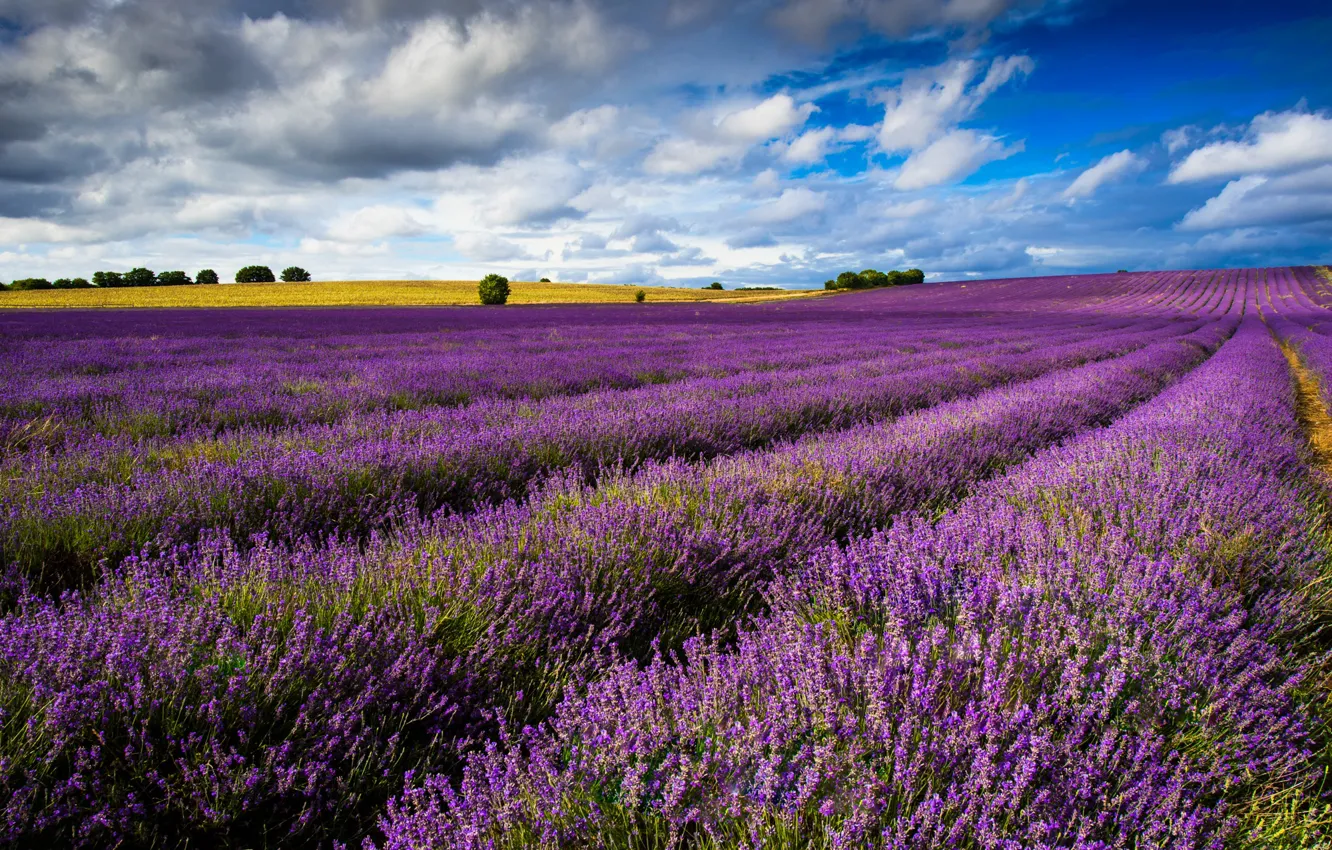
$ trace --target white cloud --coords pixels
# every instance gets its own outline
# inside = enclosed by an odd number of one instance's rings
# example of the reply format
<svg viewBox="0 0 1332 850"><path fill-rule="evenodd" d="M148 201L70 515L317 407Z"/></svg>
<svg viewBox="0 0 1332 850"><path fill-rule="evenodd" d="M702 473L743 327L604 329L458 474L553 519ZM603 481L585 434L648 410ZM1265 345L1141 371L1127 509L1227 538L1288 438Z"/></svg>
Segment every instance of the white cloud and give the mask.
<svg viewBox="0 0 1332 850"><path fill-rule="evenodd" d="M410 237L422 235L430 230L422 212L414 208L384 205L374 205L359 209L353 213L339 217L329 226L328 235L334 240L354 242L371 242L394 237Z"/></svg>
<svg viewBox="0 0 1332 850"><path fill-rule="evenodd" d="M1198 128L1192 125L1169 130L1162 134L1161 139L1169 154L1173 155L1179 151L1192 145L1194 139L1198 132Z"/></svg>
<svg viewBox="0 0 1332 850"><path fill-rule="evenodd" d="M711 169L725 161L736 159L745 150L734 145L714 142L701 142L693 139L669 138L658 143L645 159L643 168L650 173L666 175L679 174L694 174Z"/></svg>
<svg viewBox="0 0 1332 850"><path fill-rule="evenodd" d="M752 222L766 224L783 223L806 217L824 210L827 205L827 195L802 187L785 189L779 197L754 209L747 218Z"/></svg>
<svg viewBox="0 0 1332 850"><path fill-rule="evenodd" d="M1251 174L1280 172L1332 162L1332 116L1322 112L1312 113L1294 110L1280 113L1268 112L1257 116L1251 123L1242 140L1215 142L1195 150L1171 171L1168 182L1175 183L1234 177Z"/></svg>
<svg viewBox="0 0 1332 850"><path fill-rule="evenodd" d="M1063 194L1064 199L1073 200L1090 197L1103 185L1121 177L1142 171L1147 165L1146 161L1128 150L1124 150L1105 157L1079 175L1065 190Z"/></svg>
<svg viewBox="0 0 1332 850"><path fill-rule="evenodd" d="M912 154L903 165L894 182L894 186L900 190L913 190L926 188L965 179L987 163L1009 157L1022 150L1022 142L1006 147L998 137L969 130L953 130L925 148Z"/></svg>
<svg viewBox="0 0 1332 850"><path fill-rule="evenodd" d="M752 107L732 112L723 116L716 126L722 138L745 144L752 144L779 137L804 124L817 108L812 104L797 104L789 94L777 94Z"/></svg>
<svg viewBox="0 0 1332 850"><path fill-rule="evenodd" d="M1029 56L996 57L980 82L967 90L982 66L973 60L954 61L939 67L909 74L899 87L883 94L886 100L885 116L878 133L879 145L889 153L921 149L943 136L959 123L972 115L993 92L1016 76L1030 74L1035 66Z"/></svg>
<svg viewBox="0 0 1332 850"><path fill-rule="evenodd" d="M488 232L468 232L455 235L454 243L458 250L471 259L487 262L522 259L532 259L531 255L517 243Z"/></svg>
<svg viewBox="0 0 1332 850"><path fill-rule="evenodd" d="M821 162L827 155L829 146L838 134L835 128L829 127L824 127L805 132L794 140L782 153L782 159L795 164L811 164Z"/></svg>
<svg viewBox="0 0 1332 850"><path fill-rule="evenodd" d="M18 218L0 217L0 244L55 243L80 242L96 239L97 235L86 229L70 227L34 218Z"/></svg>
<svg viewBox="0 0 1332 850"><path fill-rule="evenodd" d="M1261 175L1248 175L1232 181L1202 206L1187 213L1179 224L1181 230L1212 230L1298 224L1317 221L1332 222L1332 165L1326 165L1315 169L1274 178Z"/></svg>
<svg viewBox="0 0 1332 850"><path fill-rule="evenodd" d="M697 124L691 137L670 137L659 141L645 159L644 168L648 173L666 175L695 174L738 161L754 145L784 136L803 125L816 109L812 104L798 104L789 94L778 94L752 106L723 112L712 121Z"/></svg>

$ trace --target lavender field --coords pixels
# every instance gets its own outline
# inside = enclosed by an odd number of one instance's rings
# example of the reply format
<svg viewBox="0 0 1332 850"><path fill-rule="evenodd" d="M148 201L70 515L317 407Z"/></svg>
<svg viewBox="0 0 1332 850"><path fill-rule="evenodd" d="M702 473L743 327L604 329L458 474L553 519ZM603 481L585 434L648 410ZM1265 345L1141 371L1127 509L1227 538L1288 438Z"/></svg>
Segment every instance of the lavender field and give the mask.
<svg viewBox="0 0 1332 850"><path fill-rule="evenodd" d="M1332 846L1332 550L1327 516L1332 450L1332 293L1313 267L1036 278L894 288L775 303L322 310L3 312L0 326L0 845L21 847L730 848L1287 848Z"/></svg>

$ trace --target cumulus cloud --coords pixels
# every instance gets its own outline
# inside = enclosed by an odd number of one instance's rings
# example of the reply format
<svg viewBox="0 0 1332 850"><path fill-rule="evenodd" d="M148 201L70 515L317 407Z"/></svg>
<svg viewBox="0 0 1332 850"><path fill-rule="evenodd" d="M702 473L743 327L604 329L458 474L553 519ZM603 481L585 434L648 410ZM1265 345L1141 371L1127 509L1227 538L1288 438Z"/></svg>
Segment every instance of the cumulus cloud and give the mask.
<svg viewBox="0 0 1332 850"><path fill-rule="evenodd" d="M359 209L348 215L341 216L330 225L328 233L332 239L353 242L369 242L394 237L413 237L428 233L429 227L421 210L406 207L383 205L374 205Z"/></svg>
<svg viewBox="0 0 1332 850"><path fill-rule="evenodd" d="M886 103L885 116L878 133L879 144L887 153L922 149L943 136L959 123L972 116L984 101L1000 87L1018 76L1031 74L1035 63L1027 56L997 57L989 66L983 78L973 84L983 65L973 60L954 61L939 67L909 74L900 86L883 94Z"/></svg>
<svg viewBox="0 0 1332 850"><path fill-rule="evenodd" d="M458 250L471 259L483 261L499 261L523 259L532 259L531 255L518 243L489 232L468 232L455 235L454 243Z"/></svg>
<svg viewBox="0 0 1332 850"><path fill-rule="evenodd" d="M908 157L894 181L894 187L905 191L922 189L962 180L974 173L987 163L1012 156L1024 149L1021 142L1007 146L997 137L972 130L961 129L950 132Z"/></svg>
<svg viewBox="0 0 1332 850"><path fill-rule="evenodd" d="M1261 175L1248 175L1229 182L1220 193L1186 215L1179 225L1182 230L1210 230L1263 226L1294 225L1311 222L1332 222L1332 165L1325 165L1311 170L1274 178Z"/></svg>
<svg viewBox="0 0 1332 850"><path fill-rule="evenodd" d="M738 161L753 145L781 137L802 126L817 108L811 103L798 104L792 96L783 93L772 96L756 104L723 112L711 121L696 120L692 129L693 135L685 137L672 136L661 140L646 157L644 167L650 173L666 175L682 175L695 174Z"/></svg>
<svg viewBox="0 0 1332 850"><path fill-rule="evenodd" d="M1236 177L1243 175L1280 172L1332 162L1332 116L1324 112L1309 112L1294 110L1285 112L1266 112L1255 117L1241 139L1215 142L1196 149L1170 171L1169 182L1178 183Z"/></svg>
<svg viewBox="0 0 1332 850"><path fill-rule="evenodd" d="M791 222L823 211L827 204L826 195L803 187L785 189L779 197L756 208L749 215L747 220L761 224L770 224Z"/></svg>
<svg viewBox="0 0 1332 850"><path fill-rule="evenodd" d="M824 127L807 131L799 136L786 147L782 154L782 158L788 162L796 164L811 164L823 161L827 154L831 144L837 136L836 128Z"/></svg>
<svg viewBox="0 0 1332 850"><path fill-rule="evenodd" d="M1090 197L1103 185L1128 175L1140 172L1146 168L1147 161L1128 150L1123 150L1103 158L1095 164L1081 173L1064 191L1063 197L1071 201Z"/></svg>

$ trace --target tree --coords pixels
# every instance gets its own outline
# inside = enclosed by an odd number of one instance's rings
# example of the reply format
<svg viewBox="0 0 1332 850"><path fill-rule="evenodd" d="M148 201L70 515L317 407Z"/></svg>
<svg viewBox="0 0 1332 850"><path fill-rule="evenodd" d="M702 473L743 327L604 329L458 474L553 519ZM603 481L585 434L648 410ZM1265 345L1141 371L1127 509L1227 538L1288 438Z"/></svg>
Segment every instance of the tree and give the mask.
<svg viewBox="0 0 1332 850"><path fill-rule="evenodd" d="M275 282L275 277L271 269L266 266L251 265L244 267L237 272L234 279L238 283L260 283Z"/></svg>
<svg viewBox="0 0 1332 850"><path fill-rule="evenodd" d="M22 291L47 290L54 288L49 280L40 278L32 278L30 279L21 279L13 281L10 285L11 290Z"/></svg>
<svg viewBox="0 0 1332 850"><path fill-rule="evenodd" d="M116 288L125 286L124 278L120 273L104 271L100 271L93 274L92 280L95 285L101 288Z"/></svg>
<svg viewBox="0 0 1332 850"><path fill-rule="evenodd" d="M205 269L199 271L195 278L195 284L219 284L219 279L217 273L211 269Z"/></svg>
<svg viewBox="0 0 1332 850"><path fill-rule="evenodd" d="M159 274L157 280L159 286L169 286L188 285L192 283L190 277L183 271L176 270L174 271L166 271Z"/></svg>
<svg viewBox="0 0 1332 850"><path fill-rule="evenodd" d="M153 286L157 285L157 278L154 272L147 268L139 267L133 269L124 275L124 285L131 287L138 287Z"/></svg>
<svg viewBox="0 0 1332 850"><path fill-rule="evenodd" d="M719 282L715 281L705 288L712 290L724 290L723 285Z"/></svg>
<svg viewBox="0 0 1332 850"><path fill-rule="evenodd" d="M868 287L881 287L890 285L890 279L888 275L879 271L872 269L865 269L859 273L859 277L863 280Z"/></svg>
<svg viewBox="0 0 1332 850"><path fill-rule="evenodd" d="M283 270L281 276L281 280L285 282L309 282L311 279L309 272L302 268L294 265Z"/></svg>
<svg viewBox="0 0 1332 850"><path fill-rule="evenodd" d="M489 274L480 281L478 290L481 303L487 305L501 305L505 304L510 293L509 282L507 278L496 274Z"/></svg>
<svg viewBox="0 0 1332 850"><path fill-rule="evenodd" d="M90 288L91 284L85 279L81 278L77 278L71 279L64 278L55 280L52 284L53 289L79 289Z"/></svg>
<svg viewBox="0 0 1332 850"><path fill-rule="evenodd" d="M638 289L635 294L635 300L637 303L641 303L645 302L647 295L644 289Z"/></svg>
<svg viewBox="0 0 1332 850"><path fill-rule="evenodd" d="M541 283L551 283L550 279L545 277L541 277L539 281Z"/></svg>
<svg viewBox="0 0 1332 850"><path fill-rule="evenodd" d="M855 290L867 288L867 284L861 276L854 272L849 271L839 274L836 280L836 285L838 289L849 290Z"/></svg>
<svg viewBox="0 0 1332 850"><path fill-rule="evenodd" d="M925 274L921 269L914 268L902 273L907 284L923 284L925 279Z"/></svg>
<svg viewBox="0 0 1332 850"><path fill-rule="evenodd" d="M837 289L837 285L836 280L830 279L824 282L824 289L829 291L833 291Z"/></svg>

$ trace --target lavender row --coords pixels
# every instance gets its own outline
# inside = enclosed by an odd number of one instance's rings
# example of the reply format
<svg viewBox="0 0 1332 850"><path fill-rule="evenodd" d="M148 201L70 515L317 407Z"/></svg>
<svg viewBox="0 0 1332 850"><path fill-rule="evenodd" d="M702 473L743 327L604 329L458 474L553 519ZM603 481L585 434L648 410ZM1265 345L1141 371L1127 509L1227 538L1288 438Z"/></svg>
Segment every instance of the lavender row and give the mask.
<svg viewBox="0 0 1332 850"><path fill-rule="evenodd" d="M1312 545L1319 519L1308 509L1288 372L1262 326L1251 320L1214 360L1122 422L1037 458L935 521L923 516L842 550L830 549L772 589L774 613L742 631L735 646L699 638L676 660L659 657L645 669L628 663L564 704L551 723L521 732L470 759L461 782L429 778L394 804L384 825L389 848L634 846L705 840L715 846L942 846L964 841L979 847L1214 847L1237 837L1238 814L1282 786L1312 789L1318 780L1315 729L1298 698L1305 666L1277 637L1305 617L1297 590L1318 577L1320 553Z"/></svg>
<svg viewBox="0 0 1332 850"><path fill-rule="evenodd" d="M398 418L396 431L358 422L293 434L257 435L253 444L221 442L127 453L117 444L62 456L24 455L23 466L2 484L5 513L0 518L0 559L46 588L87 582L101 558L116 559L154 541L188 542L206 528L221 528L240 541L260 531L291 541L305 535L362 534L402 514L522 497L532 481L562 468L590 481L606 466L674 456L709 456L761 445L816 429L834 429L867 419L880 419L1070 364L1113 356L1190 327L1174 325L1161 330L1135 331L1033 351L986 357L905 370L891 364L880 370L836 370L808 383L802 378L724 379L705 385L645 389L613 395L614 409L607 409L597 394L547 401L533 419L509 408L476 421L472 412L417 418L408 427ZM148 451L167 456L172 465L152 464Z"/></svg>
<svg viewBox="0 0 1332 850"><path fill-rule="evenodd" d="M7 794L3 839L93 845L119 840L146 843L275 841L297 844L358 835L410 770L447 770L460 750L472 748L493 725L485 710L496 703L518 712L559 695L564 686L623 651L644 652L651 633L674 641L709 607L732 609L738 584L760 589L754 563L775 569L827 540L825 517L802 506L778 471L811 458L813 440L785 450L726 462L709 476L676 465L648 471L594 493L560 493L523 511L524 530L482 516L470 531L447 520L442 534L370 545L290 550L267 545L243 555L220 544L146 564L132 563L97 598L29 601L0 623L0 671L6 723L13 732L1 757ZM897 481L918 479L952 490L958 473L972 481L1005 459L1115 415L1202 359L1229 329L1213 326L1190 339L1162 342L1123 357L995 390L881 427L879 463L864 463L866 473L892 460L897 471L865 478L866 502L882 499L904 509L931 497L924 491L902 492ZM844 443L871 452L868 427Z"/></svg>
<svg viewBox="0 0 1332 850"><path fill-rule="evenodd" d="M0 348L0 359L9 377L0 393L0 445L18 447L28 443L51 444L90 432L143 438L200 430L217 431L248 425L278 426L314 421L334 421L347 413L463 404L477 398L540 398L595 389L626 388L702 376L722 376L750 370L767 371L858 360L896 350L902 355L933 348L939 322L878 322L869 327L819 323L793 328L766 327L710 333L706 327L686 326L666 335L634 323L610 329L560 328L535 333L372 334L301 340L126 338L81 342L13 341Z"/></svg>

